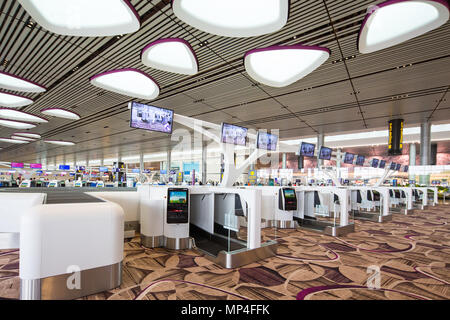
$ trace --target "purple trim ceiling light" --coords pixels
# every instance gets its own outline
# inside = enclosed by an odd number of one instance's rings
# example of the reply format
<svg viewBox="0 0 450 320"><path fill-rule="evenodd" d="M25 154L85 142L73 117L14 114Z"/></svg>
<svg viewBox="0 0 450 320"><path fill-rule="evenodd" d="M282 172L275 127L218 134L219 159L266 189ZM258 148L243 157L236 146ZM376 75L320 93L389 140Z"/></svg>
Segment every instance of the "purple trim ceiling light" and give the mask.
<svg viewBox="0 0 450 320"><path fill-rule="evenodd" d="M77 113L73 111L64 109L62 108L45 108L40 110L41 113L45 111L54 110L58 110L67 112L77 115L80 119L81 117L82 116ZM57 116L50 115L49 116L55 117Z"/></svg>
<svg viewBox="0 0 450 320"><path fill-rule="evenodd" d="M299 44L297 45L276 46L269 46L271 47L253 49L246 52L244 56L244 60L249 55L253 53L268 51L282 50L287 49L291 49L312 50L320 50L326 52L330 55L331 55L331 50L325 47L315 46L310 46Z"/></svg>
<svg viewBox="0 0 450 320"><path fill-rule="evenodd" d="M32 138L35 139L41 139L41 135L36 133L26 132L17 132L12 134L15 135L19 136L26 135L31 135L29 134L35 135L39 135L40 138ZM25 136L23 137L27 137L29 136Z"/></svg>
<svg viewBox="0 0 450 320"><path fill-rule="evenodd" d="M139 23L140 28L141 26L141 20L140 16L137 11L134 7L129 0L122 0L130 9L132 11Z"/></svg>
<svg viewBox="0 0 450 320"><path fill-rule="evenodd" d="M19 110L18 110L11 108L0 107L0 110L10 110L15 112L24 114L38 118L42 120L44 120L45 121L40 123L48 123L48 120L42 117L29 113ZM20 120L12 119L16 121L22 121ZM26 120L24 121L28 121L30 120Z"/></svg>
<svg viewBox="0 0 450 320"><path fill-rule="evenodd" d="M358 34L357 39L357 48L359 52L360 50L359 45L360 41L360 37L363 30L368 20L373 13L378 9L391 5L398 3L411 1L409 0L390 0L377 5L376 5L374 9L367 13L363 21ZM450 12L450 6L447 0L426 0L426 1L439 3L446 7Z"/></svg>
<svg viewBox="0 0 450 320"><path fill-rule="evenodd" d="M0 74L3 74L8 76L13 77L20 80L30 83L39 87L47 91L47 88L42 85L41 85L38 83L27 79L19 76L2 71L0 71Z"/></svg>
<svg viewBox="0 0 450 320"><path fill-rule="evenodd" d="M8 119L0 118L0 120L5 121L9 121L13 122L22 123L34 126L35 127L37 126L35 125L37 124L26 121L14 120L12 120ZM2 126L1 124L0 126Z"/></svg>
<svg viewBox="0 0 450 320"><path fill-rule="evenodd" d="M165 39L160 39L152 42L146 45L141 51L140 57L142 61L142 56L144 52L145 51L149 48L155 45L162 43L179 42L185 44L192 53L196 61L197 67L199 70L199 62L196 54L190 43L185 40L181 38L163 38Z"/></svg>
<svg viewBox="0 0 450 320"><path fill-rule="evenodd" d="M159 90L161 90L161 89L157 81L149 75L146 73L138 69L132 68L124 68L122 69L118 69L106 71L95 75L90 77L89 80L90 81L91 81L97 78L105 75L110 74L128 71L132 71L137 72L145 76L151 80L155 83Z"/></svg>
<svg viewBox="0 0 450 320"><path fill-rule="evenodd" d="M34 100L25 96L23 96L18 94L2 91L4 90L0 90L0 93L3 94L11 95L17 97L30 100L30 102L31 100L33 104Z"/></svg>

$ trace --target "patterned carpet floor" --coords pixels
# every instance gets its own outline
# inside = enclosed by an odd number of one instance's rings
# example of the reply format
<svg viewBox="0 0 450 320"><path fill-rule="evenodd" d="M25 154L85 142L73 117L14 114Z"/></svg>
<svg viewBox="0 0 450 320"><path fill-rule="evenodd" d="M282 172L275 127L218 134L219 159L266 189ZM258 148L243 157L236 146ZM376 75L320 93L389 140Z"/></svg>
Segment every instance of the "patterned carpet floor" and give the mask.
<svg viewBox="0 0 450 320"><path fill-rule="evenodd" d="M193 250L174 251L163 249L147 249L140 246L139 237L125 243L125 254L122 285L116 289L87 297L84 299L131 299L170 300L257 299L284 300L307 299L380 299L384 300L413 299L431 299L435 300L450 299L450 206L441 205L407 216L396 214L391 222L381 223L356 221L356 232L343 237L335 238L317 233L301 230L281 230L263 229L264 240L272 239L276 236L279 243L277 256L236 269L225 269L211 262ZM19 251L3 250L0 254L0 297L17 299L19 295ZM375 290L368 288L368 279L372 274L367 267L380 270L380 288Z"/></svg>

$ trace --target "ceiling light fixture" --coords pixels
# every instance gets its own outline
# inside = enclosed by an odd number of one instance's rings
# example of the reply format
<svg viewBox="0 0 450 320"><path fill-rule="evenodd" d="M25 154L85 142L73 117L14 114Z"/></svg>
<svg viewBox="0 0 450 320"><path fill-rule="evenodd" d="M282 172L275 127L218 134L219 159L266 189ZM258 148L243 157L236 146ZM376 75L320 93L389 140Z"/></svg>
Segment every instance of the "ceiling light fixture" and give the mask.
<svg viewBox="0 0 450 320"><path fill-rule="evenodd" d="M12 120L0 119L0 126L1 126L18 129L30 129L35 127L37 126L31 123L24 122Z"/></svg>
<svg viewBox="0 0 450 320"><path fill-rule="evenodd" d="M92 76L90 79L91 84L100 88L135 98L139 98L149 100L155 99L159 94L160 90L159 86L155 80L145 73L139 70L131 68L127 68L123 69L119 69L105 72Z"/></svg>
<svg viewBox="0 0 450 320"><path fill-rule="evenodd" d="M77 113L63 109L57 108L45 108L47 109L42 109L41 112L42 113L48 116L58 117L61 118L75 120L79 120L81 117Z"/></svg>
<svg viewBox="0 0 450 320"><path fill-rule="evenodd" d="M245 54L244 61L246 71L253 79L263 84L273 87L282 87L287 86L301 79L316 69L326 61L330 55L330 50L324 47L296 45L290 46L275 46L259 49L254 49L249 51Z"/></svg>
<svg viewBox="0 0 450 320"><path fill-rule="evenodd" d="M26 141L31 141L29 142L35 141L34 139L26 137L11 135L11 139Z"/></svg>
<svg viewBox="0 0 450 320"><path fill-rule="evenodd" d="M75 145L75 143L67 141L57 140L44 140L44 142L51 144L65 146L71 146Z"/></svg>
<svg viewBox="0 0 450 320"><path fill-rule="evenodd" d="M0 118L8 119L9 120L26 121L31 122L45 123L49 122L45 119L25 112L13 109L0 108Z"/></svg>
<svg viewBox="0 0 450 320"><path fill-rule="evenodd" d="M24 144L29 143L28 141L18 140L16 140L8 138L0 138L0 142L3 142L17 144Z"/></svg>
<svg viewBox="0 0 450 320"><path fill-rule="evenodd" d="M198 29L215 35L231 37L249 37L262 35L278 31L286 25L288 18L290 1L288 0L215 0L172 0L172 6L173 12L179 19L192 26Z"/></svg>
<svg viewBox="0 0 450 320"><path fill-rule="evenodd" d="M40 93L46 91L46 88L34 82L20 77L15 75L0 71L0 88L9 90L27 92Z"/></svg>
<svg viewBox="0 0 450 320"><path fill-rule="evenodd" d="M38 134L32 133L21 132L17 132L13 134L16 136L20 136L27 137L35 139L39 139L42 137Z"/></svg>
<svg viewBox="0 0 450 320"><path fill-rule="evenodd" d="M0 91L0 105L1 107L5 107L16 108L26 106L33 103L33 100L29 99L29 98L11 93L8 93Z"/></svg>
<svg viewBox="0 0 450 320"><path fill-rule="evenodd" d="M168 39L160 39L149 44L141 51L141 59L143 64L149 67L169 72L188 75L195 75L198 71L198 62L194 51L188 42L179 38L170 38Z"/></svg>
<svg viewBox="0 0 450 320"><path fill-rule="evenodd" d="M44 28L56 34L71 36L84 36L88 37L107 36L112 36L130 33L138 31L140 27L140 18L135 9L128 0L74 0L70 1L52 0L19 0L22 6L34 20Z"/></svg>
<svg viewBox="0 0 450 320"><path fill-rule="evenodd" d="M446 0L413 0L409 1L403 0L391 0L372 7L366 16L359 33L358 48L361 53L369 53L387 48L401 43L426 33L437 28L446 23L449 18L449 6Z"/></svg>

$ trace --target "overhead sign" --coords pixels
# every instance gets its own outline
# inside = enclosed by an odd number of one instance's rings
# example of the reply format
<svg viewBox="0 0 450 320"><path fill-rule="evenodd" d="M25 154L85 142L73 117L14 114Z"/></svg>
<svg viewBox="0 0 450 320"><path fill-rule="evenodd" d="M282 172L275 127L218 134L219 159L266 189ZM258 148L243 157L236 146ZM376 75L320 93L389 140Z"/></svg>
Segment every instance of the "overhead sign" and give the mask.
<svg viewBox="0 0 450 320"><path fill-rule="evenodd" d="M389 155L400 155L402 154L403 142L403 134L404 120L402 119L395 119L390 121L389 122L389 130L388 151Z"/></svg>

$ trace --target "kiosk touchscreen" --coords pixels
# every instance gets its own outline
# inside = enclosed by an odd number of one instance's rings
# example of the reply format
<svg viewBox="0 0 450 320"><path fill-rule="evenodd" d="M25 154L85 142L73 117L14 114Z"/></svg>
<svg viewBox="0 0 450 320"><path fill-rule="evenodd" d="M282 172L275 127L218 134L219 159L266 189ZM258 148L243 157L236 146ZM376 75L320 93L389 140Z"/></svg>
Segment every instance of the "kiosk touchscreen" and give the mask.
<svg viewBox="0 0 450 320"><path fill-rule="evenodd" d="M74 185L74 187L82 187L83 185L83 184L81 180L77 180Z"/></svg>
<svg viewBox="0 0 450 320"><path fill-rule="evenodd" d="M57 188L58 186L58 182L57 180L53 180L49 182L48 187L51 188Z"/></svg>
<svg viewBox="0 0 450 320"><path fill-rule="evenodd" d="M297 209L297 199L295 189L291 188L282 188L280 189L279 198L279 209L285 211L296 211Z"/></svg>
<svg viewBox="0 0 450 320"><path fill-rule="evenodd" d="M24 180L24 182L23 180L19 186L19 188L30 188L31 186L31 181L29 180Z"/></svg>
<svg viewBox="0 0 450 320"><path fill-rule="evenodd" d="M188 200L189 196L188 189L180 188L168 188L167 205L167 224L180 224L189 222L189 205Z"/></svg>

